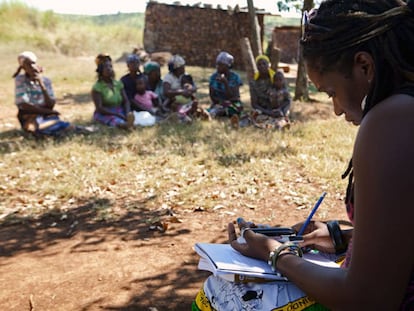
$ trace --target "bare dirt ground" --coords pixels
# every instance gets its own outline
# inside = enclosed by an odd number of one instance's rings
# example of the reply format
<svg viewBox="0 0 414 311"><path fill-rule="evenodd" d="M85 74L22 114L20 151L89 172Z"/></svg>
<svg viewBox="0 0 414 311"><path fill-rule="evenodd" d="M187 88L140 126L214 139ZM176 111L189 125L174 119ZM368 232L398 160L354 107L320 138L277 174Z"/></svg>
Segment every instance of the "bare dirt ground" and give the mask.
<svg viewBox="0 0 414 311"><path fill-rule="evenodd" d="M96 222L91 208L87 205L77 207L64 214L49 214L39 219L16 224L0 226L1 255L0 260L0 282L1 286L0 301L1 310L189 310L192 299L209 273L197 269L198 257L192 248L197 241L223 243L227 241L226 225L240 215L251 220L272 218L276 209L278 215L285 215L278 224L292 224L304 219L309 209L299 210L292 206L281 204L282 198L273 197L268 199L265 205L255 209L206 211L183 210L179 211L156 210L158 211L140 210L127 213L117 221ZM158 216L163 222L168 224L168 229L163 233L156 230L151 231L144 220ZM342 211L338 209L338 217L343 216ZM337 202L326 202L323 204L337 204Z"/></svg>
<svg viewBox="0 0 414 311"><path fill-rule="evenodd" d="M260 222L266 219L275 219L275 214L279 216L272 224L293 224L305 218L311 209L300 209L280 197L272 195L261 202L254 208L238 203L237 208L199 211L190 208L177 210L148 210L145 206L145 202L137 200L137 206L143 205L142 209L126 212L116 220L96 221L95 210L88 204L78 206L63 213L59 212L46 214L39 219L27 220L23 218L16 223L0 224L0 310L33 310L37 311L58 310L153 310L190 310L191 302L209 273L204 271L197 270L198 256L193 250L193 244L200 241L223 243L227 241L226 227L228 222L233 221L239 216ZM157 230L151 231L146 220L157 218L169 226L163 234ZM326 198L324 204L337 207L338 215L330 215L334 218L345 219L342 207L335 198ZM300 112L307 115L314 114L318 116L331 115L331 111L321 110L316 104L307 106L309 110ZM4 111L10 118L11 123L15 124L15 112ZM121 199L116 202L121 210L123 203Z"/></svg>

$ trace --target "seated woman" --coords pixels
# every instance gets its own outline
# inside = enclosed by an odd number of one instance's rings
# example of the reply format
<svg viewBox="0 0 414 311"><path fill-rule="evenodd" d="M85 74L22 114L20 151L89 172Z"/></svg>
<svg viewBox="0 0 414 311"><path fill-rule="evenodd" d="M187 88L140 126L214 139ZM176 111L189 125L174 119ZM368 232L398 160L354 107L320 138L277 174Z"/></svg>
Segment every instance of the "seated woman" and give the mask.
<svg viewBox="0 0 414 311"><path fill-rule="evenodd" d="M50 79L42 75L42 68L37 65L37 57L33 52L25 51L18 55L18 60L19 66L16 72L13 76L15 79L15 102L18 108L18 114L17 116L23 130L36 136L40 137L44 135L49 136L58 136L65 132L78 129L68 122L60 120L59 113L54 108L56 102L53 89L52 84ZM20 74L20 70L24 70L25 74Z"/></svg>
<svg viewBox="0 0 414 311"><path fill-rule="evenodd" d="M208 111L212 117L221 116L226 116L228 117L237 116L241 114L243 110L243 105L240 99L240 88L242 85L242 81L239 75L235 72L231 70L234 61L234 57L230 54L223 51L218 54L216 61L217 71L210 76L209 91L210 98L212 103Z"/></svg>
<svg viewBox="0 0 414 311"><path fill-rule="evenodd" d="M92 98L95 105L95 111L93 116L94 120L111 127L116 127L124 129L129 129L133 127L134 123L134 116L130 109L130 103L124 89L123 83L115 79L115 74L112 65L112 60L110 56L106 54L99 54L95 60L97 67L96 71L98 75L98 79L93 86L92 91Z"/></svg>
<svg viewBox="0 0 414 311"><path fill-rule="evenodd" d="M127 56L126 62L128 70L128 73L121 77L121 82L123 83L126 94L130 102L131 102L135 95L136 91L136 88L135 90L136 85L135 81L137 77L138 76L142 74L140 70L140 60L138 55L136 54L131 54Z"/></svg>
<svg viewBox="0 0 414 311"><path fill-rule="evenodd" d="M185 73L185 61L180 55L175 55L168 61L168 69L169 71L163 80L163 92L166 99L163 104L163 108L178 114L179 120L186 122L192 121L190 115L192 111L196 110L197 106L197 102L193 99L197 89L195 83L188 84L184 88L182 82L182 78ZM183 112L183 101L190 103L191 107L187 112Z"/></svg>
<svg viewBox="0 0 414 311"><path fill-rule="evenodd" d="M153 61L149 61L144 64L144 73L146 77L147 86L147 90L153 91L153 92L157 94L161 102L163 102L164 98L163 89L163 80L161 79L161 75L160 64L157 62Z"/></svg>
<svg viewBox="0 0 414 311"><path fill-rule="evenodd" d="M282 128L289 124L288 122L288 118L291 102L291 98L283 73L279 71L275 73L271 68L269 58L265 55L259 55L256 59L256 63L258 70L255 74L253 79L250 84L251 105L253 109L249 119L252 123L261 128Z"/></svg>

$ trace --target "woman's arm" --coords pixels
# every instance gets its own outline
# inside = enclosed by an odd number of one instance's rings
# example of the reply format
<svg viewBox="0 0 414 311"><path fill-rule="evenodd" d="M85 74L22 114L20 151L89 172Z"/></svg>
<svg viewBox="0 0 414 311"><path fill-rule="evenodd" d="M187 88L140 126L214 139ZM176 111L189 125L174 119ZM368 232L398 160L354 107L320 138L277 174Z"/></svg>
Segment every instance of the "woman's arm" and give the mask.
<svg viewBox="0 0 414 311"><path fill-rule="evenodd" d="M232 101L241 99L240 98L240 94L239 90L240 86L237 81L233 81L238 83L230 83L230 82L225 75L218 75L217 78L219 82L223 84L225 89L225 93L226 99ZM231 74L231 72L229 72L229 77Z"/></svg>
<svg viewBox="0 0 414 311"><path fill-rule="evenodd" d="M103 105L102 98L102 94L94 90L92 90L91 94L93 102L94 102L95 108L98 113L105 115L115 115L125 120L126 120L126 117L121 114L117 114L112 112L109 110L105 109L105 108Z"/></svg>
<svg viewBox="0 0 414 311"><path fill-rule="evenodd" d="M348 270L331 271L311 266L292 256L283 256L278 264L278 268L290 279L316 300L335 310L397 310L407 289L407 285L413 269L414 255L414 240L412 236L412 228L414 224L414 210L412 206L412 189L414 189L414 167L412 163L414 156L414 146L412 142L414 106L414 100L405 98L400 95L375 106L363 120L355 145L353 157L355 184L355 223L352 242L353 247L351 264Z"/></svg>
<svg viewBox="0 0 414 311"><path fill-rule="evenodd" d="M212 106L214 106L219 104L220 102L220 100L215 96L215 92L214 87L210 85L209 89L209 93L210 99L212 103L211 107Z"/></svg>
<svg viewBox="0 0 414 311"><path fill-rule="evenodd" d="M124 111L126 116L131 110L131 104L126 93L125 89L123 88L120 90L123 101Z"/></svg>
<svg viewBox="0 0 414 311"><path fill-rule="evenodd" d="M348 268L339 269L322 267L311 263L291 254L285 254L277 260L277 269L312 298L333 310L397 310L401 303L405 293L413 270L414 256L414 240L412 236L412 228L414 224L414 212L412 200L412 189L414 189L414 145L412 141L414 126L412 119L414 112L414 98L402 95L398 95L375 106L363 120L355 145L353 157L355 184L355 222L352 240L352 259ZM277 241L246 231L244 235L247 243L242 245L232 242L233 247L249 256L267 260L269 252L280 245Z"/></svg>
<svg viewBox="0 0 414 311"><path fill-rule="evenodd" d="M187 97L191 96L192 92L191 90L186 90L182 88L176 89L171 88L171 84L168 82L164 81L163 84L163 90L164 96L165 96L170 99L174 99L175 96L180 95Z"/></svg>
<svg viewBox="0 0 414 311"><path fill-rule="evenodd" d="M52 109L39 106L30 104L31 103L22 103L17 105L19 110L24 113L30 114L49 115L59 115L60 113L55 110Z"/></svg>
<svg viewBox="0 0 414 311"><path fill-rule="evenodd" d="M53 92L51 81L43 78L40 73L35 74L35 79L39 84L40 88L44 97L45 107L50 109L54 109L53 108L56 102L55 98L52 96Z"/></svg>

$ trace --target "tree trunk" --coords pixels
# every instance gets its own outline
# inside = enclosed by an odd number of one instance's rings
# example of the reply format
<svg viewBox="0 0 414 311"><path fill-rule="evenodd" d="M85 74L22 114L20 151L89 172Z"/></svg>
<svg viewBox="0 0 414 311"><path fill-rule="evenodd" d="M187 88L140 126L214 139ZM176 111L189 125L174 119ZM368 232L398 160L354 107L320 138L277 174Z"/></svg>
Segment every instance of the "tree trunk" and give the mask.
<svg viewBox="0 0 414 311"><path fill-rule="evenodd" d="M262 45L260 33L260 27L257 18L255 8L253 2L253 0L247 0L248 6L249 15L251 27L251 30L253 38L252 47L254 57L255 56L259 56L257 55L263 54L262 50Z"/></svg>
<svg viewBox="0 0 414 311"><path fill-rule="evenodd" d="M310 101L308 87L308 81L307 74L302 51L302 47L299 43L298 56L298 65L296 81L295 93L294 100L299 100ZM302 14L304 14L303 12L309 10L313 8L314 4L313 0L304 0L303 10ZM302 28L302 21L301 23L301 30ZM301 37L303 35L301 31Z"/></svg>
<svg viewBox="0 0 414 311"><path fill-rule="evenodd" d="M246 69L246 74L248 82L249 82L253 79L254 75L254 74L257 70L255 60L250 43L249 38L246 37L241 39L240 43L243 59L244 66Z"/></svg>
<svg viewBox="0 0 414 311"><path fill-rule="evenodd" d="M271 68L276 71L278 70L278 68L280 60L281 53L281 49L279 49L275 43L276 41L275 37L275 33L273 31L271 41L269 41L268 46L267 55L269 56L271 64Z"/></svg>

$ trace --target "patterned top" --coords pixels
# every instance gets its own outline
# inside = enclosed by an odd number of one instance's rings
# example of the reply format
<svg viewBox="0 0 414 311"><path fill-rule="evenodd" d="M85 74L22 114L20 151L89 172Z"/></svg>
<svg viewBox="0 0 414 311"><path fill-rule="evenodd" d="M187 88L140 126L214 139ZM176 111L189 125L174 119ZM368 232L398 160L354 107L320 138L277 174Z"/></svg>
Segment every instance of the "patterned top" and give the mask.
<svg viewBox="0 0 414 311"><path fill-rule="evenodd" d="M93 90L101 94L102 96L102 105L105 107L118 107L122 105L123 99L122 94L122 90L124 87L122 82L117 80L113 80L113 89L108 86L104 81L98 80L93 86Z"/></svg>
<svg viewBox="0 0 414 311"><path fill-rule="evenodd" d="M15 104L17 105L21 104L26 103L34 105L43 106L45 105L45 99L40 86L39 83L33 81L28 78L24 73L15 77ZM56 98L53 91L52 84L50 79L46 77L42 77L43 82L49 96L53 99Z"/></svg>
<svg viewBox="0 0 414 311"><path fill-rule="evenodd" d="M213 92L213 97L217 98L220 100L227 100L225 84L217 80L218 72L214 72L210 77L210 81L209 84L211 88L212 86ZM228 78L228 83L230 88L236 88L237 86L237 98L240 98L239 87L243 85L242 81L239 75L233 71L230 71L227 80Z"/></svg>
<svg viewBox="0 0 414 311"><path fill-rule="evenodd" d="M250 85L250 86L252 101L256 100L254 101L258 104L257 105L265 109L269 109L271 108L271 104L269 94L269 92L272 87L272 83L270 78L268 79L261 79L253 80Z"/></svg>

